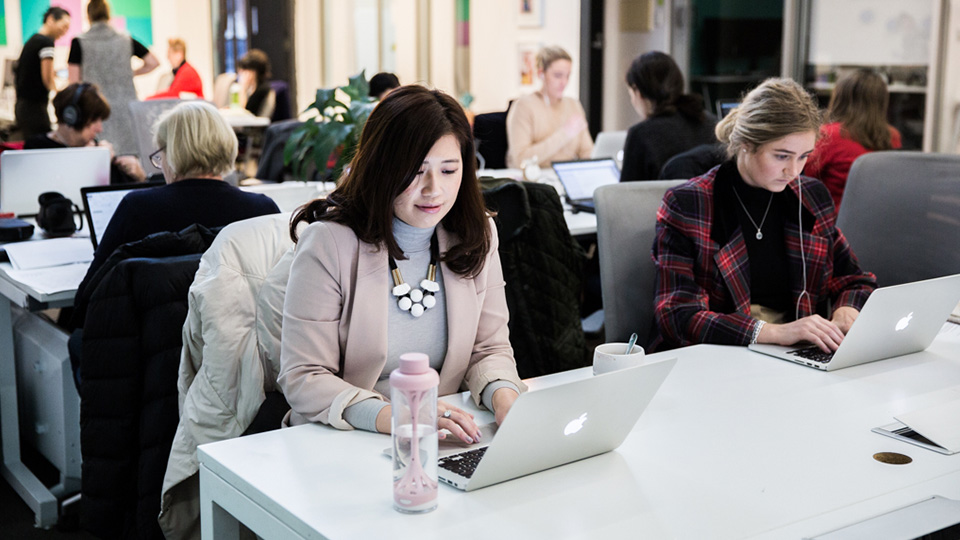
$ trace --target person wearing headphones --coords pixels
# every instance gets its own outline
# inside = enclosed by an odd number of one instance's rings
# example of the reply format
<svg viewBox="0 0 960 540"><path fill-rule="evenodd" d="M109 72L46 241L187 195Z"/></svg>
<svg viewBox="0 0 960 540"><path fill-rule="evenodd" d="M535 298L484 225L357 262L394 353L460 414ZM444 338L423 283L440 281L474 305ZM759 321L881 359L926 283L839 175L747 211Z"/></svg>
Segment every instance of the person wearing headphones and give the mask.
<svg viewBox="0 0 960 540"><path fill-rule="evenodd" d="M876 276L862 270L843 233L835 226L836 215L830 193L820 181L799 175L809 155L813 152L822 118L814 99L793 79L771 78L749 92L738 107L717 124L716 135L727 148L728 160L704 174L668 191L659 207L652 256L657 269L657 287L654 302L657 335L651 348L659 350L699 343L742 345L757 343L791 345L804 340L827 352L836 350L871 292L876 288Z"/></svg>
<svg viewBox="0 0 960 540"><path fill-rule="evenodd" d="M557 45L542 48L537 55L538 75L542 82L541 89L517 100L509 110L506 121L508 149L506 164L511 168L520 168L526 160L536 157L541 167L547 167L554 161L559 161L589 158L594 148L582 105L575 99L563 96L572 68L571 55Z"/></svg>
<svg viewBox="0 0 960 540"><path fill-rule="evenodd" d="M113 146L107 141L97 140L103 129L103 122L111 115L111 109L105 98L101 95L97 86L89 83L76 83L70 85L55 96L53 102L58 122L56 129L47 133L37 135L25 141L24 149L43 149L72 148L92 146L105 146L111 150L111 185L145 181L145 173L137 157L129 155L123 156L114 155Z"/></svg>

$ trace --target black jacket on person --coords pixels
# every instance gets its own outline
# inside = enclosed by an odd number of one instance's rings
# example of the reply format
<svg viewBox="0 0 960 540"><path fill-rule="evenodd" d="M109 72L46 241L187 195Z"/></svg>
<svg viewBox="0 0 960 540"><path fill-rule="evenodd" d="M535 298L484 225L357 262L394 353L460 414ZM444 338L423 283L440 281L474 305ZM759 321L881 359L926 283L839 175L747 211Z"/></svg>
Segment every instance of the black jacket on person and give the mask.
<svg viewBox="0 0 960 540"><path fill-rule="evenodd" d="M90 281L87 321L82 340L80 433L82 462L81 501L81 527L101 538L163 539L157 520L160 509L160 492L169 454L179 417L177 384L181 345L181 331L187 312L188 290L199 265L200 258L217 234L196 224L178 233L162 232L118 248Z"/></svg>
<svg viewBox="0 0 960 540"><path fill-rule="evenodd" d="M505 291L509 314L510 339L520 378L527 378L582 367L588 362L586 344L580 317L580 296L582 287L584 255L583 250L570 234L563 216L563 208L556 190L550 185L503 180L483 179L484 197L490 209L497 212L496 221L500 243L499 250L506 287Z"/></svg>
<svg viewBox="0 0 960 540"><path fill-rule="evenodd" d="M702 124L687 119L678 112L651 117L632 126L628 131L624 147L624 153L620 181L657 180L662 167L673 156L699 145L717 142L714 130L716 118L708 114Z"/></svg>

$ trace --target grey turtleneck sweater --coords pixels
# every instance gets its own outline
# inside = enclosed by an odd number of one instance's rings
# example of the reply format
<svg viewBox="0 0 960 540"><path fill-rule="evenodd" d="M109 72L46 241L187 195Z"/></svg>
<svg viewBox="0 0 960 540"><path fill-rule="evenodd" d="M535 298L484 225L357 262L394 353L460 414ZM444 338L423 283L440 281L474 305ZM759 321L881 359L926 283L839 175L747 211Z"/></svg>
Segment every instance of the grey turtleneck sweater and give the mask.
<svg viewBox="0 0 960 540"><path fill-rule="evenodd" d="M395 298L388 299L387 344L387 361L375 386L374 390L389 398L389 375L399 364L399 356L407 352L420 352L428 355L431 367L440 372L446 354L447 346L447 326L446 307L442 275L438 264L436 278L441 290L435 294L436 306L425 311L421 317L415 318L409 312L400 309ZM436 227L421 229L407 224L398 218L393 219L393 229L395 240L407 259L395 261L404 281L413 288L418 288L420 283L426 276L431 257L430 244ZM355 428L374 431L377 414L389 403L374 399L368 399L345 408L343 418ZM482 397L482 404L492 411L492 395L495 390L506 387L518 390L516 386L506 381L494 381L485 387ZM386 274L384 279L388 280L390 289L394 286L391 274Z"/></svg>

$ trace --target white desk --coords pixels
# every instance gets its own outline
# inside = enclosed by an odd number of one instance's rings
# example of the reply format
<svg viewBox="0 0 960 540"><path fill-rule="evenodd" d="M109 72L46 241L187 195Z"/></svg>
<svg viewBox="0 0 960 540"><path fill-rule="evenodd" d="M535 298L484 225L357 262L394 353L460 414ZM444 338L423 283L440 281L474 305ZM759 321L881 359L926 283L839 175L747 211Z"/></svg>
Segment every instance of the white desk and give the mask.
<svg viewBox="0 0 960 540"><path fill-rule="evenodd" d="M35 526L49 528L57 523L59 509L57 496L79 489L80 463L72 463L69 470L61 471L62 482L50 489L43 485L29 469L22 463L20 455L20 430L16 367L11 311L13 305L32 311L73 305L75 289L52 294L41 293L11 278L7 273L10 263L2 263L0 267L0 426L2 430L3 476L35 514ZM72 432L64 434L66 438L79 440L79 410L74 412L77 420Z"/></svg>
<svg viewBox="0 0 960 540"><path fill-rule="evenodd" d="M760 355L739 347L697 346L672 352L681 359L622 447L610 453L469 493L442 486L438 510L422 516L402 515L391 508L391 462L379 453L389 444L387 436L364 432L342 432L320 425L310 425L205 445L199 449L203 538L236 538L239 520L263 538L440 538L469 537L513 538L790 538L821 534L937 494L960 500L960 455L946 456L870 432L871 428L890 422L894 414L957 398L960 386L960 327L950 326L927 352L826 373ZM913 458L911 465L883 465L871 457L881 451L900 452ZM586 368L530 381L532 388L590 374Z"/></svg>

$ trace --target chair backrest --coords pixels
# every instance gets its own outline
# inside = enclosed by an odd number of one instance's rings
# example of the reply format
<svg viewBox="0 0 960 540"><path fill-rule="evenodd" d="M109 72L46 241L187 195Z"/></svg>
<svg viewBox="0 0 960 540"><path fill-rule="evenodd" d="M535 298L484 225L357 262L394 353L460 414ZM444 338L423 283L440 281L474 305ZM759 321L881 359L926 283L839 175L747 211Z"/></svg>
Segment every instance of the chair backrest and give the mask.
<svg viewBox="0 0 960 540"><path fill-rule="evenodd" d="M130 101L128 105L131 112L136 130L140 161L147 176L163 172L151 163L149 157L156 149L153 142L153 126L162 114L180 103L180 99L160 99L156 100L139 101L135 100Z"/></svg>
<svg viewBox="0 0 960 540"><path fill-rule="evenodd" d="M656 214L661 201L667 190L684 182L684 180L663 180L659 181L629 182L599 187L594 194L597 217L598 245L606 341L627 341L631 333L638 333L638 343L648 346L652 336L656 271L651 255L651 250L655 236Z"/></svg>
<svg viewBox="0 0 960 540"><path fill-rule="evenodd" d="M508 148L506 125L507 112L499 112L479 114L475 116L473 131L477 144L477 151L484 159L485 169L502 169L506 167L506 156Z"/></svg>
<svg viewBox="0 0 960 540"><path fill-rule="evenodd" d="M272 122L277 122L287 120L292 118L291 111L291 103L289 86L287 82L282 80L271 80L269 83L275 95L275 104L274 109L270 117Z"/></svg>
<svg viewBox="0 0 960 540"><path fill-rule="evenodd" d="M214 83L213 94L213 104L220 109L228 105L229 97L229 90L230 84L236 81L237 77L236 73L230 72L226 72L216 76Z"/></svg>
<svg viewBox="0 0 960 540"><path fill-rule="evenodd" d="M840 208L837 225L846 236L863 269L875 273L880 287L960 273L960 156L955 155L897 151L865 153L855 161L849 173Z"/></svg>

